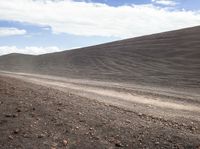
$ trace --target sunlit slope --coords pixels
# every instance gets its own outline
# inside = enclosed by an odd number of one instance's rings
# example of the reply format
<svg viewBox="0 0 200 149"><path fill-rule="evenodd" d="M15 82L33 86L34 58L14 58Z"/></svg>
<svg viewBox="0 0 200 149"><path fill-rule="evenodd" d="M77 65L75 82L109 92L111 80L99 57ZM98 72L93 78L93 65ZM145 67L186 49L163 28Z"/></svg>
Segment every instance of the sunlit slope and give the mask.
<svg viewBox="0 0 200 149"><path fill-rule="evenodd" d="M131 82L135 83L159 86L193 88L200 88L200 27L195 27L191 28L146 36L100 45L68 51L37 56L24 55L14 54L0 57L0 69L5 70L27 72L46 74L70 77L76 78L106 80L117 82Z"/></svg>

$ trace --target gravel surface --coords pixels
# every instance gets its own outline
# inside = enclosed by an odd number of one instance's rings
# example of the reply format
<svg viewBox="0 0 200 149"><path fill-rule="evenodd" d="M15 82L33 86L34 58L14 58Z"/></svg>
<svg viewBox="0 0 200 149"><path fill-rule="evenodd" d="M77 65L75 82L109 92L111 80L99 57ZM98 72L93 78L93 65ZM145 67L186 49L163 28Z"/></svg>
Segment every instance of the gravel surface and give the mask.
<svg viewBox="0 0 200 149"><path fill-rule="evenodd" d="M171 148L184 149L199 149L200 145L200 134L199 121L194 121L185 119L169 120L162 117L155 117L142 113L141 111L127 110L121 107L104 103L78 95L67 90L63 91L49 87L38 85L9 77L1 76L0 79L0 149L55 149L76 148L91 149L95 148L99 149L106 148L128 148L132 149L136 148L143 149Z"/></svg>

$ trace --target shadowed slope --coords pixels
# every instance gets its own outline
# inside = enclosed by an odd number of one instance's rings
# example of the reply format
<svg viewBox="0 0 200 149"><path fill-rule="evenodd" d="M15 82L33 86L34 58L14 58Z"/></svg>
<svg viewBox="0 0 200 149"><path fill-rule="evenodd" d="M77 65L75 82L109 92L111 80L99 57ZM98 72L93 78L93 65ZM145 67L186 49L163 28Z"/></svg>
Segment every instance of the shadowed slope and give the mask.
<svg viewBox="0 0 200 149"><path fill-rule="evenodd" d="M152 35L109 43L80 49L56 53L42 55L38 56L20 55L9 55L0 57L0 69L4 70L37 73L54 75L77 78L95 79L102 80L107 80L117 82L124 82L144 84L146 85L174 87L200 89L200 26L191 28L175 31Z"/></svg>

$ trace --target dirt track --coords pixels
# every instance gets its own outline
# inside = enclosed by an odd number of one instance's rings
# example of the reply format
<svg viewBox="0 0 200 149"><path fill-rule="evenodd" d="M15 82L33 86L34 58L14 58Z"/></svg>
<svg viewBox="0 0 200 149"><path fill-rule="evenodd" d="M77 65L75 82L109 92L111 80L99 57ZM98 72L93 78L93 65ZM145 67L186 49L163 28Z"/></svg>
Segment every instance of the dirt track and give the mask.
<svg viewBox="0 0 200 149"><path fill-rule="evenodd" d="M164 90L120 83L99 82L86 80L70 79L48 76L25 74L1 73L0 82L0 103L1 108L0 127L1 136L0 141L0 148L49 148L55 146L55 148L118 148L187 148L192 148L197 149L200 145L200 99L198 94L190 94L172 90ZM63 141L67 141L66 145Z"/></svg>
<svg viewBox="0 0 200 149"><path fill-rule="evenodd" d="M174 31L134 38L88 47L72 50L67 50L62 52L40 55L36 56L32 55L12 54L0 56L0 70L38 74L54 75L68 78L96 80L107 82L108 81L126 83L139 84L145 86L154 86L160 88L176 88L183 89L187 92L191 92L200 93L200 30L200 26Z"/></svg>

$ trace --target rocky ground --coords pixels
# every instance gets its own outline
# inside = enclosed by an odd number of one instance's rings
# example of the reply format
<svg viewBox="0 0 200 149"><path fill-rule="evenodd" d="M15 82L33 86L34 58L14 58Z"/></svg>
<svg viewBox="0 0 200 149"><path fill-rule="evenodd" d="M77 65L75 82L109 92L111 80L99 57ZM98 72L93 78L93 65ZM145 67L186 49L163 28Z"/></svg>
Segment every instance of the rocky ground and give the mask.
<svg viewBox="0 0 200 149"><path fill-rule="evenodd" d="M69 148L94 149L114 148L147 149L167 148L184 149L200 149L200 123L189 121L186 123L179 121L171 121L160 118L150 116L136 112L125 110L121 108L78 96L69 92L64 92L54 89L21 81L13 78L0 76L0 149L62 149Z"/></svg>

